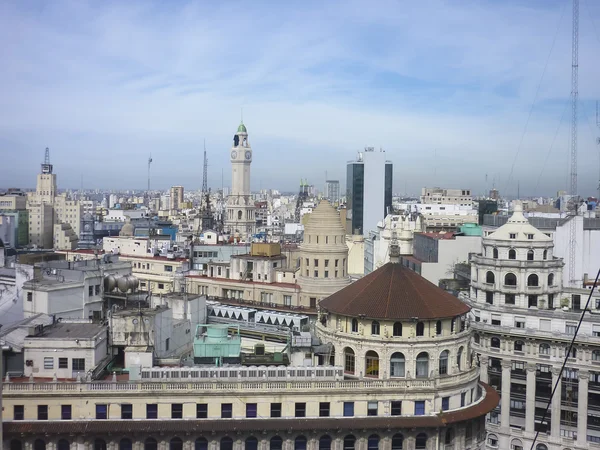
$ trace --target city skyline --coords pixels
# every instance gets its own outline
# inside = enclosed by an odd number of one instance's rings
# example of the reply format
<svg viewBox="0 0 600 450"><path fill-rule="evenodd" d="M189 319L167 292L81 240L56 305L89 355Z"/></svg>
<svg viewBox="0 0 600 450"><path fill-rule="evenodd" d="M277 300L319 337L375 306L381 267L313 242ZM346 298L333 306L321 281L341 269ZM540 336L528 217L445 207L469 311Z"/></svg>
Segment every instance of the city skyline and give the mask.
<svg viewBox="0 0 600 450"><path fill-rule="evenodd" d="M516 195L517 180L524 195L552 195L567 188L571 29L568 2L452 3L431 1L420 7L399 8L397 4L381 2L378 9L366 10L358 3L311 4L300 6L256 4L251 8L233 2L214 9L193 3L92 5L78 2L59 2L43 6L33 3L0 5L1 34L8 46L4 56L6 70L0 76L5 90L0 127L0 150L14 156L0 168L2 187L32 187L48 145L60 188L79 189L82 175L84 188L142 189L147 183L147 157L153 155L151 188L162 189L181 183L188 191L201 187L203 139L207 142L210 187L220 188L223 169L225 186L230 185L229 150L242 110L254 152L252 191L265 187L294 192L301 177L322 188L326 177L344 182L345 164L366 146L382 147L394 165L394 192L418 193L422 186L469 187L477 196L495 185L503 195ZM581 6L580 43L579 195L594 195L598 185L598 148L594 140L600 131L594 124L594 102L600 92L592 77L600 68L594 50L599 46L600 5L584 1Z"/></svg>

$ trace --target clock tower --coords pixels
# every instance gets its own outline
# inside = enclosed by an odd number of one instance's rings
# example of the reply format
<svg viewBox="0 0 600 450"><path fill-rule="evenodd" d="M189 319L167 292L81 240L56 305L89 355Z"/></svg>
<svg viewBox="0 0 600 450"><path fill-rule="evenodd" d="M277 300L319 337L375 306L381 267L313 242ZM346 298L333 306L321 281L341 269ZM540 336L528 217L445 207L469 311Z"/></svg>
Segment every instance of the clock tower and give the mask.
<svg viewBox="0 0 600 450"><path fill-rule="evenodd" d="M226 232L227 231L232 235L237 235L241 237L250 237L255 231L256 226L254 201L251 195L250 184L250 168L252 160L252 149L249 143L247 130L242 121L233 139L233 145L230 151L230 155L232 168L232 179L231 192L227 199L226 215L224 223Z"/></svg>

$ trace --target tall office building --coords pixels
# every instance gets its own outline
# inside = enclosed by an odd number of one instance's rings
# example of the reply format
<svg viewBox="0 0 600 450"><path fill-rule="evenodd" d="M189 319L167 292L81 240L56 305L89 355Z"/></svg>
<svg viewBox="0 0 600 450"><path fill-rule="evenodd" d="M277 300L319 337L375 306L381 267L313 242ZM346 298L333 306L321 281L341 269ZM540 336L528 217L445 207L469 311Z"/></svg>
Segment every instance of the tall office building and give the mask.
<svg viewBox="0 0 600 450"><path fill-rule="evenodd" d="M347 167L347 207L346 230L348 234L365 234L377 228L377 223L383 220L391 207L392 199L393 165L391 161L386 160L386 153L382 150L376 152L373 147L367 147L363 152L359 152L357 160L348 162Z"/></svg>
<svg viewBox="0 0 600 450"><path fill-rule="evenodd" d="M225 229L233 235L247 236L253 234L256 226L255 217L255 204L251 194L250 185L250 168L252 160L252 149L249 143L247 130L244 124L241 123L234 137L234 142L230 153L232 168L232 181L231 192L227 199L227 208L225 220Z"/></svg>
<svg viewBox="0 0 600 450"><path fill-rule="evenodd" d="M325 197L331 204L335 204L339 203L340 197L340 187L339 180L326 180L326 188Z"/></svg>
<svg viewBox="0 0 600 450"><path fill-rule="evenodd" d="M184 200L184 190L183 186L173 186L170 188L171 210L179 210Z"/></svg>

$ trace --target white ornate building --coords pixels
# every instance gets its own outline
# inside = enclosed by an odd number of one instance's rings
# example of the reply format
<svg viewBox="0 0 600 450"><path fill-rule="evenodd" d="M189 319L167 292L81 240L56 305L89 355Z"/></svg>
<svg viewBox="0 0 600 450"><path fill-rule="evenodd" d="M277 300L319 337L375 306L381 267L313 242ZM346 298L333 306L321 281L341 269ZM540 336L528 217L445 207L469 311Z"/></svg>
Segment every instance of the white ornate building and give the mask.
<svg viewBox="0 0 600 450"><path fill-rule="evenodd" d="M535 449L540 450L578 450L600 448L600 320L591 313L586 314L544 423L541 420L553 387L559 378L560 370L587 299L578 292L563 290L563 260L553 256L553 240L532 226L523 215L521 206L517 205L512 216L505 225L483 238L482 253L472 258L471 279L471 294L464 299L472 306L472 327L475 332L473 346L480 360L481 380L493 386L501 393L501 404L488 418L487 448L521 450L530 448L535 432L540 430ZM593 302L591 310L597 310L599 302Z"/></svg>
<svg viewBox="0 0 600 450"><path fill-rule="evenodd" d="M300 252L300 270L297 277L298 283L301 289L300 296L300 304L314 309L320 300L347 286L351 281L348 275L348 247L346 243L345 229L343 225L338 211L326 200L322 200L312 212L305 227L303 241L299 248Z"/></svg>
<svg viewBox="0 0 600 450"><path fill-rule="evenodd" d="M250 171L252 159L252 149L249 143L247 129L242 122L238 128L237 132L234 136L234 140L230 155L232 167L232 182L231 191L227 199L225 222L225 230L234 235L245 237L252 235L255 231L256 224L255 215L255 205L251 194L250 183Z"/></svg>

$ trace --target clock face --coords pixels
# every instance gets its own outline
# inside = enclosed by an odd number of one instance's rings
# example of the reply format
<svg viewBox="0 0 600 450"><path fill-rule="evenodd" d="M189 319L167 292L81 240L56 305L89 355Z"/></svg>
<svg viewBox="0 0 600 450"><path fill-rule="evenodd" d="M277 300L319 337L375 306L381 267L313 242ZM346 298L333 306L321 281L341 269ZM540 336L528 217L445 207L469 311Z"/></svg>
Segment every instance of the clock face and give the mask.
<svg viewBox="0 0 600 450"><path fill-rule="evenodd" d="M250 151L246 151L245 154L245 156L246 160L250 160L252 155L251 156L251 152Z"/></svg>
<svg viewBox="0 0 600 450"><path fill-rule="evenodd" d="M236 151L232 151L231 154L231 159L236 159L237 157L237 153Z"/></svg>

